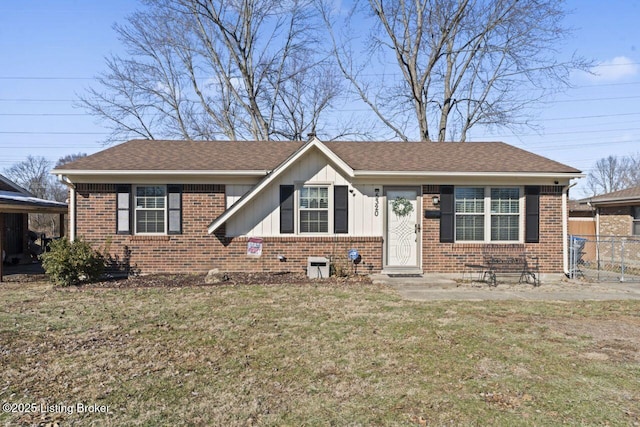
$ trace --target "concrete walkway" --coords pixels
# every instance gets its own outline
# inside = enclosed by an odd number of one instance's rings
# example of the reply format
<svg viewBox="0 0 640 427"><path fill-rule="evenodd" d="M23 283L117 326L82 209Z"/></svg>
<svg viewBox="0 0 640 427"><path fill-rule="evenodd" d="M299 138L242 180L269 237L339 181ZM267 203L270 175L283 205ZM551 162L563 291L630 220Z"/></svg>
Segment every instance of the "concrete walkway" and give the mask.
<svg viewBox="0 0 640 427"><path fill-rule="evenodd" d="M390 277L385 274L370 275L374 283L383 284L395 289L403 299L418 301L447 300L513 300L536 301L631 300L640 300L640 282L624 282L596 283L577 280L569 280L558 276L550 279L542 279L542 283L538 288L530 284L506 283L499 283L496 287L492 287L485 283L477 282L461 282L461 275L439 274L425 274L421 277Z"/></svg>

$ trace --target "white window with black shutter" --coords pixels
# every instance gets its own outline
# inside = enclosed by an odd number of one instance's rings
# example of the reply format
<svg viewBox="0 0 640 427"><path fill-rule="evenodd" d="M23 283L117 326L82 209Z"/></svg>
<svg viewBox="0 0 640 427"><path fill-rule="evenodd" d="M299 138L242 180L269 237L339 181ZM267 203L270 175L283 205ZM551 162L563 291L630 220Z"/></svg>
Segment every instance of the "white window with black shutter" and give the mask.
<svg viewBox="0 0 640 427"><path fill-rule="evenodd" d="M117 207L116 230L117 234L155 235L182 234L182 185L116 185Z"/></svg>
<svg viewBox="0 0 640 427"><path fill-rule="evenodd" d="M521 242L536 242L538 238L538 225L539 217L537 201L537 194L534 198L535 190L527 188L522 198L522 187L446 186L441 186L440 202L441 210L440 241L449 243L460 242L490 242L494 243Z"/></svg>
<svg viewBox="0 0 640 427"><path fill-rule="evenodd" d="M349 232L349 186L325 184L302 184L297 186L293 185L280 185L280 234L286 234L345 234Z"/></svg>

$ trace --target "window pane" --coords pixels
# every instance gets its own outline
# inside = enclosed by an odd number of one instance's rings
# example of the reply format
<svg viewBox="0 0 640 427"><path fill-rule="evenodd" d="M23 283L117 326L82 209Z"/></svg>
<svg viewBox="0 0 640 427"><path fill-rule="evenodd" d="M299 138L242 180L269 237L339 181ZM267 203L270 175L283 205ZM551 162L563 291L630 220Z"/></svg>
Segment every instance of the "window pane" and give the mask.
<svg viewBox="0 0 640 427"><path fill-rule="evenodd" d="M515 241L519 240L519 216L515 215L494 215L491 219L491 241Z"/></svg>
<svg viewBox="0 0 640 427"><path fill-rule="evenodd" d="M328 203L328 187L303 187L300 192L300 208L305 209L328 209L329 204Z"/></svg>
<svg viewBox="0 0 640 427"><path fill-rule="evenodd" d="M518 188L491 188L491 241L519 241L519 218L520 204L519 202L520 192Z"/></svg>
<svg viewBox="0 0 640 427"><path fill-rule="evenodd" d="M300 211L300 232L307 233L321 233L328 232L328 211Z"/></svg>
<svg viewBox="0 0 640 427"><path fill-rule="evenodd" d="M319 208L326 209L328 208L328 188L326 187L319 187L318 190L319 204Z"/></svg>
<svg viewBox="0 0 640 427"><path fill-rule="evenodd" d="M158 186L137 186L136 189L136 207L146 209L160 209L164 208L165 204L165 191L164 187Z"/></svg>
<svg viewBox="0 0 640 427"><path fill-rule="evenodd" d="M164 211L158 210L141 210L136 212L136 231L139 233L164 233Z"/></svg>
<svg viewBox="0 0 640 427"><path fill-rule="evenodd" d="M161 196L165 196L165 188L162 186L137 186L136 189L136 196L142 197L149 196L147 197Z"/></svg>
<svg viewBox="0 0 640 427"><path fill-rule="evenodd" d="M491 213L519 213L519 188L491 188Z"/></svg>
<svg viewBox="0 0 640 427"><path fill-rule="evenodd" d="M485 208L484 197L484 188L468 187L456 187L455 192L456 230L456 240L461 241L484 241L484 212Z"/></svg>
<svg viewBox="0 0 640 427"><path fill-rule="evenodd" d="M634 219L639 220L640 220L640 206L634 206L633 209L633 213Z"/></svg>
<svg viewBox="0 0 640 427"><path fill-rule="evenodd" d="M458 215L456 218L456 240L465 241L484 241L484 215Z"/></svg>
<svg viewBox="0 0 640 427"><path fill-rule="evenodd" d="M484 188L456 188L455 193L456 213L484 213Z"/></svg>

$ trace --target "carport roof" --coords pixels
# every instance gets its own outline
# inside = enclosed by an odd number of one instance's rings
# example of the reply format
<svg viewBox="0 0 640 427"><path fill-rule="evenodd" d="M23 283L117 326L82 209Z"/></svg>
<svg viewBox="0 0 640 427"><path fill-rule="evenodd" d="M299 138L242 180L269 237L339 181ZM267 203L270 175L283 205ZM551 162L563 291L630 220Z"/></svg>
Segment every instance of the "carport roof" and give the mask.
<svg viewBox="0 0 640 427"><path fill-rule="evenodd" d="M0 191L0 212L5 213L66 213L68 209L68 205L64 203L37 198L27 194L9 191Z"/></svg>

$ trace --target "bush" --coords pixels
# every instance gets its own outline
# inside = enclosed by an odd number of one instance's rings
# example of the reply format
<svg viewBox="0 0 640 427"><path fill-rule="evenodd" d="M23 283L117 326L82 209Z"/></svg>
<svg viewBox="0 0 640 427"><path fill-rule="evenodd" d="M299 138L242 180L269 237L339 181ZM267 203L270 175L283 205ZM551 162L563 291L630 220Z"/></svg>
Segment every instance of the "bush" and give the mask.
<svg viewBox="0 0 640 427"><path fill-rule="evenodd" d="M79 238L70 243L68 239L62 238L51 242L50 251L41 256L43 268L51 281L58 286L69 286L78 284L84 281L88 282L98 280L101 276L105 267L105 260L103 255L92 248L90 244Z"/></svg>

